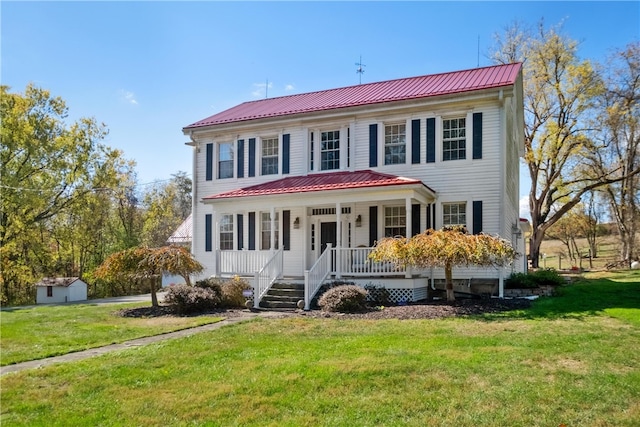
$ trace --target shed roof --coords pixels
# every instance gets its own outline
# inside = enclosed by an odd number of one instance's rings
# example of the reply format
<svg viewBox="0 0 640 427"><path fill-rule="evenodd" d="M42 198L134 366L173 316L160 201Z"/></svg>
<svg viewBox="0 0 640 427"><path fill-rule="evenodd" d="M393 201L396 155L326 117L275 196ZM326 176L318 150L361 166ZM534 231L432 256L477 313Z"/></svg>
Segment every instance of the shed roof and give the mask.
<svg viewBox="0 0 640 427"><path fill-rule="evenodd" d="M203 200L212 200L243 197L290 194L333 190L337 190L406 185L414 185L418 184L423 186L433 193L435 192L418 179L400 177L367 170L363 171L323 173L301 176L288 177L269 182L204 197Z"/></svg>
<svg viewBox="0 0 640 427"><path fill-rule="evenodd" d="M192 214L190 214L171 235L168 239L167 242L171 244L179 244L190 243L192 240L193 231L192 218Z"/></svg>
<svg viewBox="0 0 640 427"><path fill-rule="evenodd" d="M459 71L392 80L313 92L246 102L186 126L184 131L207 126L226 124L264 118L272 118L296 114L331 110L335 109L439 96L514 85L521 69L521 63L513 63Z"/></svg>
<svg viewBox="0 0 640 427"><path fill-rule="evenodd" d="M56 286L61 287L68 287L77 281L83 282L77 277L45 277L39 282L34 285L40 287Z"/></svg>

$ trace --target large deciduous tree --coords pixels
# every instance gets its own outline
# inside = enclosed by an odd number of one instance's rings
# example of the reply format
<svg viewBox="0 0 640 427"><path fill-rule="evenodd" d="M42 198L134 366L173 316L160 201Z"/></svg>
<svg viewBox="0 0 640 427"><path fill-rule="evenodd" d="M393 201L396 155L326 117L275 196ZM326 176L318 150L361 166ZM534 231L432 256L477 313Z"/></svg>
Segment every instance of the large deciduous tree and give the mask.
<svg viewBox="0 0 640 427"><path fill-rule="evenodd" d="M542 22L535 33L515 23L502 34L496 36L497 46L492 58L496 63L523 62L525 115L525 161L531 180L529 202L532 224L530 243L530 254L533 267L538 267L541 244L547 230L581 201L581 197L592 190L610 185L638 172L638 165L622 174L619 168L600 167L593 155L602 149L604 145L590 136L592 131L590 119L596 114L598 97L604 93L605 87L599 74L590 61L580 59L578 55L578 43L564 36L555 28L546 29Z"/></svg>
<svg viewBox="0 0 640 427"><path fill-rule="evenodd" d="M101 227L103 209L109 196L107 190L120 187L113 171L122 160L120 152L109 148L101 143L107 133L106 127L91 118L83 118L71 123L66 122L68 110L64 101L58 97L54 97L46 90L29 85L23 93L14 93L6 86L0 86L0 190L2 194L0 205L0 247L2 262L2 274L0 278L0 298L9 303L30 302L33 283L44 275L69 271L77 274L83 271L75 263L84 265L89 257L88 252L96 243L93 237L102 235L95 227Z"/></svg>
<svg viewBox="0 0 640 427"><path fill-rule="evenodd" d="M464 227L446 227L437 231L429 229L408 239L401 237L397 238L391 237L385 238L379 241L370 255L371 259L378 262L388 261L400 265L420 268L431 267L443 267L445 272L445 284L447 300L451 301L455 300L453 288L453 267L474 265L483 267L504 266L512 263L518 254L509 242L501 238L483 234L474 235L468 234Z"/></svg>
<svg viewBox="0 0 640 427"><path fill-rule="evenodd" d="M629 267L631 263L638 255L635 249L636 235L640 228L640 174L634 174L640 167L640 42L634 42L612 54L604 66L605 82L606 89L599 98L599 113L595 121L599 125L594 137L602 143L603 149L593 154L594 159L593 163L600 168L596 170L601 174L605 171L611 170L622 179L604 187L603 192L608 203L610 215L615 221L620 241L620 259Z"/></svg>

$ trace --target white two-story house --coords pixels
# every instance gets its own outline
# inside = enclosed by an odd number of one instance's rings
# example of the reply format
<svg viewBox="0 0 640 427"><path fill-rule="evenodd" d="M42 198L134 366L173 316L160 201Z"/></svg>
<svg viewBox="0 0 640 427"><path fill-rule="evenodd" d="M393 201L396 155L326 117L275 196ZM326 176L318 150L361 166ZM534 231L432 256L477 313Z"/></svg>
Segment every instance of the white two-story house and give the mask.
<svg viewBox="0 0 640 427"><path fill-rule="evenodd" d="M415 301L426 297L428 287L439 287L445 275L440 269L417 271L371 262L367 256L378 239L387 236L411 236L426 229L464 224L470 232L497 235L511 241L521 254L524 250L519 224L519 161L524 149L524 120L521 64L516 63L440 74L420 76L247 102L184 127L193 149L193 229L192 252L205 267L204 276L251 275L256 303L278 277L305 278L306 305L323 280L339 278L387 287L395 300ZM524 264L519 262L505 269L454 269L454 278L460 291L477 279L498 283L512 271L521 271Z"/></svg>

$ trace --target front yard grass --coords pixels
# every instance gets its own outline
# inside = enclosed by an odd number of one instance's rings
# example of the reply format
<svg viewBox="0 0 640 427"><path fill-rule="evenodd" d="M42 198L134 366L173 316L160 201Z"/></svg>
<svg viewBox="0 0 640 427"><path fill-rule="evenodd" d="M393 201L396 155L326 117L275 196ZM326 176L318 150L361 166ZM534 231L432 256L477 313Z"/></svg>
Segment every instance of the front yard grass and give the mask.
<svg viewBox="0 0 640 427"><path fill-rule="evenodd" d="M164 333L220 321L220 317L203 316L197 317L124 318L115 314L119 309L150 305L138 303L97 305L89 304L42 306L24 308L18 307L6 309L0 312L0 365L6 365L53 356L126 341L132 339Z"/></svg>
<svg viewBox="0 0 640 427"><path fill-rule="evenodd" d="M429 320L358 320L293 317L281 319L259 319L188 337L145 346L77 362L6 375L1 378L1 425L94 425L325 426L560 426L635 426L640 418L640 315L638 276L627 275L633 280L602 278L563 288L561 297L538 300L530 310L481 317Z"/></svg>

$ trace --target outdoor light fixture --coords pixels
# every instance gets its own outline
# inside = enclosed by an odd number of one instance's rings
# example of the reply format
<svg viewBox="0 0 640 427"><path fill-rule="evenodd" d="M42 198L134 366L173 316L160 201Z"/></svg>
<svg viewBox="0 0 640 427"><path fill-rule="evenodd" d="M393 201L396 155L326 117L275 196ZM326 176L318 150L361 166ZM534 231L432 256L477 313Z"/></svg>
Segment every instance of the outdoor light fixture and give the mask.
<svg viewBox="0 0 640 427"><path fill-rule="evenodd" d="M361 215L358 215L355 222L356 226L357 227L361 227L362 225L362 220Z"/></svg>
<svg viewBox="0 0 640 427"><path fill-rule="evenodd" d="M522 232L519 226L514 224L512 227L512 233L515 237L517 239L521 237L522 236Z"/></svg>
<svg viewBox="0 0 640 427"><path fill-rule="evenodd" d="M300 222L299 217L295 217L297 218L295 219L293 225L294 229L299 229L300 225Z"/></svg>

